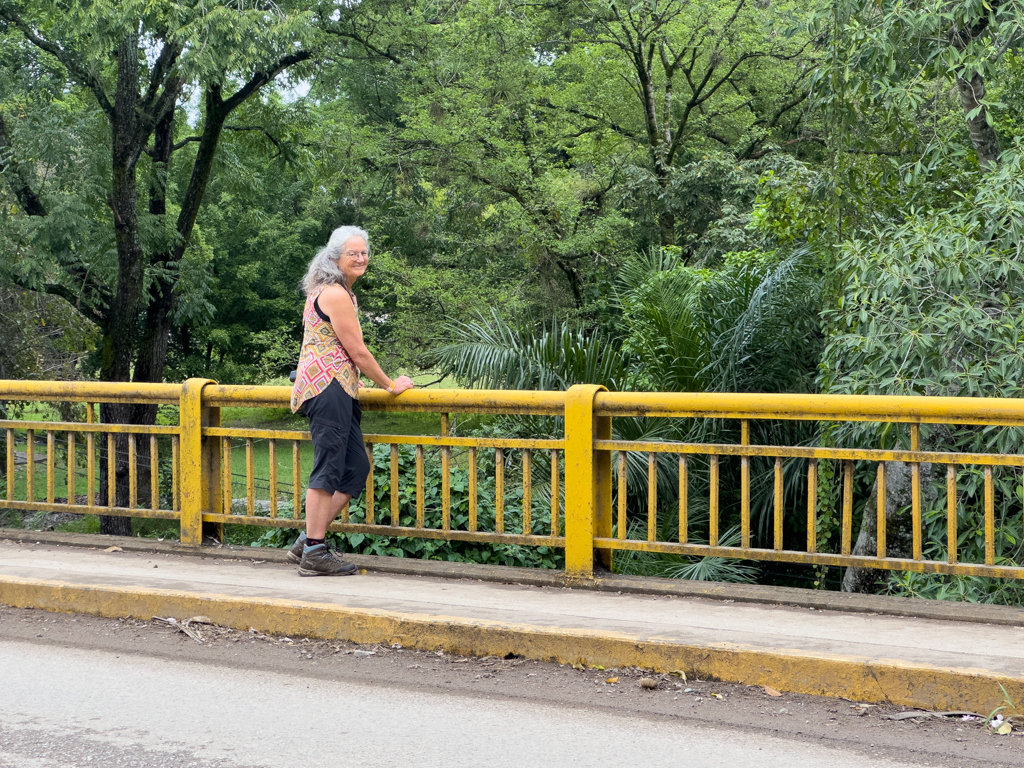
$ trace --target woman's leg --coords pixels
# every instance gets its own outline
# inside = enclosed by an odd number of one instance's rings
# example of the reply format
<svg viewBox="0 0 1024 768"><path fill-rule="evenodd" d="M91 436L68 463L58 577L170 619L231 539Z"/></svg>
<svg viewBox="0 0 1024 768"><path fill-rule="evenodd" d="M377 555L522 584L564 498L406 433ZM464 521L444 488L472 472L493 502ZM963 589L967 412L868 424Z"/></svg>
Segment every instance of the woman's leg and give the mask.
<svg viewBox="0 0 1024 768"><path fill-rule="evenodd" d="M343 507L352 498L349 494L338 492L332 494L325 490L317 488L308 488L306 494L306 538L325 539L327 528L338 515Z"/></svg>

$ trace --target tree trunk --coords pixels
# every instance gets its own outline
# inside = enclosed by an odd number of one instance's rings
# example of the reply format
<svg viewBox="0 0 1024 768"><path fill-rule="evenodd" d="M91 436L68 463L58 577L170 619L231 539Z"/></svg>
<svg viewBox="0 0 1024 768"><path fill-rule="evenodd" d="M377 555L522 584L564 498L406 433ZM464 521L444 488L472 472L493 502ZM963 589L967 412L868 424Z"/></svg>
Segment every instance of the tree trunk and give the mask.
<svg viewBox="0 0 1024 768"><path fill-rule="evenodd" d="M675 228L675 217L673 212L669 211L662 211L659 215L659 227L661 246L674 246L676 243Z"/></svg>
<svg viewBox="0 0 1024 768"><path fill-rule="evenodd" d="M912 472L910 464L903 462L885 462L886 557L911 558L913 549L912 492ZM858 537L852 552L856 556L874 557L877 552L877 529L878 485L876 480L864 510ZM888 577L888 571L870 568L848 567L844 576L842 588L843 592L876 593L878 586ZM932 502L936 495L935 484L930 482L933 464L921 464L922 505Z"/></svg>
<svg viewBox="0 0 1024 768"><path fill-rule="evenodd" d="M985 85L983 77L978 73L974 73L970 79L956 77L956 83L961 102L967 121L972 143L977 153L979 164L984 171L991 171L998 165L1001 149L998 136L994 128L988 123L988 110L982 103L985 96Z"/></svg>
<svg viewBox="0 0 1024 768"><path fill-rule="evenodd" d="M126 434L114 435L114 451L112 456L108 449L109 442L105 437L101 439L100 452L101 475L100 490L100 506L128 507L129 501L128 441ZM122 516L100 515L100 532L107 535L131 536L131 518ZM131 406L126 403L100 404L101 423L128 423ZM108 479L111 460L114 465L114 491L112 500Z"/></svg>
<svg viewBox="0 0 1024 768"><path fill-rule="evenodd" d="M169 242L159 252L153 254L150 261L157 274L151 285L142 336L139 340L133 378L135 382L158 383L162 381L169 343L175 302L173 281L166 276L168 267L176 261L176 242ZM152 171L149 193L149 214L159 220L166 215L166 185L173 145L174 113L170 110L155 127ZM136 404L133 409L132 424L155 424L157 406Z"/></svg>
<svg viewBox="0 0 1024 768"><path fill-rule="evenodd" d="M142 150L136 106L138 95L139 68L137 35L129 34L120 44L117 55L118 70L115 100L115 118L112 123L112 181L109 202L113 213L118 264L118 276L115 294L110 306L102 341L101 380L127 383L130 379L131 366L144 278L143 252L138 225L138 197L136 179L137 162ZM115 457L105 455L102 485L107 499L107 462L114 461L116 478L114 500L116 506L128 507L127 435L116 435L115 440ZM101 420L105 423L130 423L132 407L127 404L112 403L101 405ZM100 516L100 533L131 536L131 519L122 517Z"/></svg>

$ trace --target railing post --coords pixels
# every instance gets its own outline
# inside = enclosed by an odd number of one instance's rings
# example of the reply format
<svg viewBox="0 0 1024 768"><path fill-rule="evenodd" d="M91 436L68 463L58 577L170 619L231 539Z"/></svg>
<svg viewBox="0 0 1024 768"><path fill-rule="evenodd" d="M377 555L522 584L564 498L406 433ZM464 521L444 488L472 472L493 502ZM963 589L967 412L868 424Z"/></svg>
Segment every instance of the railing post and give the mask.
<svg viewBox="0 0 1024 768"><path fill-rule="evenodd" d="M206 379L188 379L183 383L180 396L179 419L181 430L180 444L181 448L180 463L180 541L185 546L200 546L202 542L202 516L204 505L209 508L209 494L212 484L209 476L210 462L204 460L202 429L204 425L204 413L202 405L202 389L214 381Z"/></svg>
<svg viewBox="0 0 1024 768"><path fill-rule="evenodd" d="M217 514L232 511L223 509L222 469L221 462L220 438L209 437L202 440L203 469L202 510ZM215 427L221 426L221 411L220 407L202 406L202 426ZM202 527L202 538L212 538L223 543L223 523L215 522L205 522Z"/></svg>
<svg viewBox="0 0 1024 768"><path fill-rule="evenodd" d="M602 421L594 418L593 406L595 394L606 389L598 385L576 385L567 390L565 404L565 501L566 575L571 579L592 579L595 556L593 542L595 532L604 535L605 517L609 528L611 519L611 494L610 455L598 460L594 445L595 438L607 431ZM606 489L608 498L603 498Z"/></svg>
<svg viewBox="0 0 1024 768"><path fill-rule="evenodd" d="M594 516L594 536L600 538L611 538L613 529L612 494L612 452L608 450L594 450L595 489L596 493ZM612 417L594 416L594 439L599 440L612 440ZM613 549L599 548L594 551L596 559L606 571L611 572L613 561Z"/></svg>

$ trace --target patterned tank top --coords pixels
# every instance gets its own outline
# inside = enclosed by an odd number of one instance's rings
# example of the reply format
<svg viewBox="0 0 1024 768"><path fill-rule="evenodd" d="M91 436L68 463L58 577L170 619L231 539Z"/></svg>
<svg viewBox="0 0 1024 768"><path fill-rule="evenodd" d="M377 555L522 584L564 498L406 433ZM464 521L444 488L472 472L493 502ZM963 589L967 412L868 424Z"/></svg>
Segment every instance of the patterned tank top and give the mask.
<svg viewBox="0 0 1024 768"><path fill-rule="evenodd" d="M292 389L291 410L296 413L303 403L324 391L332 380L337 380L346 393L358 400L358 395L360 372L344 348L330 323L321 318L314 305L324 287L315 290L307 296L303 316L304 333L296 379ZM354 295L353 304L358 308Z"/></svg>

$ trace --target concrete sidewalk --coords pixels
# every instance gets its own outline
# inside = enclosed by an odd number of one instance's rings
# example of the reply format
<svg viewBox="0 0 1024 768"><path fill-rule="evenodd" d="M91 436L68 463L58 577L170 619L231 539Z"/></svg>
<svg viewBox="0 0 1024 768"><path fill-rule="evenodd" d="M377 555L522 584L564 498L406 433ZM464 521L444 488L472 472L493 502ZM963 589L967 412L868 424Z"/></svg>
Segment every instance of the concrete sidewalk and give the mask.
<svg viewBox="0 0 1024 768"><path fill-rule="evenodd" d="M170 551L107 551L8 541L0 541L0 602L15 606L149 619L156 615L183 619L200 613L223 625L267 632L445 649L473 655L515 655L595 666L638 666L791 691L938 709L965 709L985 714L1005 703L1002 689L1024 709L1024 627L826 610L689 597L645 595L369 572L346 578L299 578L294 567L277 562L189 556Z"/></svg>

